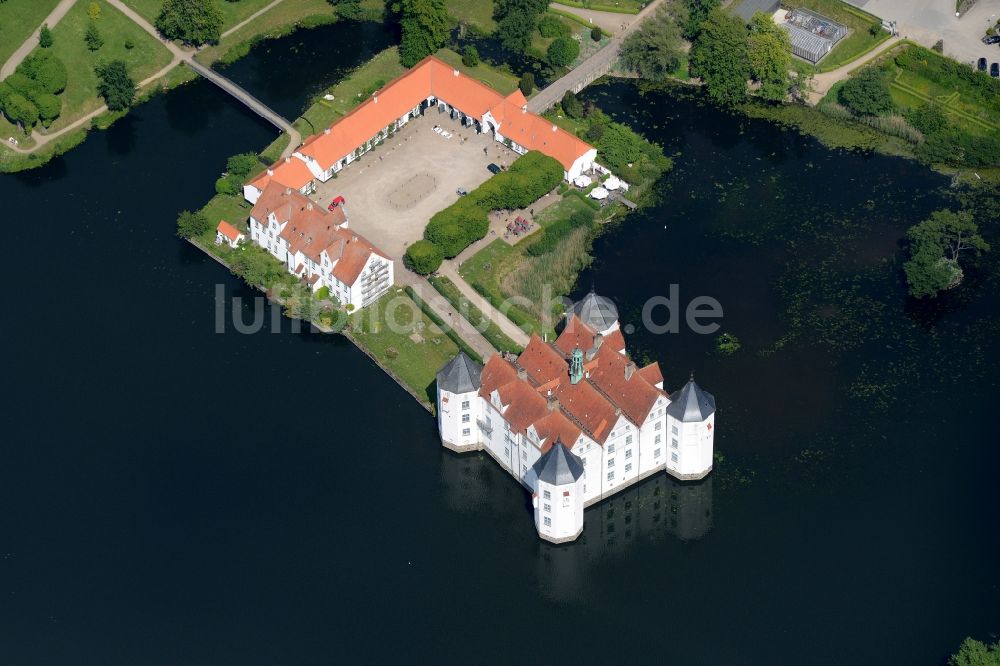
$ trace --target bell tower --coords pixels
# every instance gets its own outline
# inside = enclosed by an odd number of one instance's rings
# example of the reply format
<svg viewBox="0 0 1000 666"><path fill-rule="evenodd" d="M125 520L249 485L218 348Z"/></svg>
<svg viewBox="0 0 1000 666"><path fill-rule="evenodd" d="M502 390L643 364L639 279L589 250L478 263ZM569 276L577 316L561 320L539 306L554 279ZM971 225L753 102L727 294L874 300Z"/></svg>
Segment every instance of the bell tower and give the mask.
<svg viewBox="0 0 1000 666"><path fill-rule="evenodd" d="M577 346L572 353L569 370L571 384L575 385L579 383L583 377L583 351Z"/></svg>

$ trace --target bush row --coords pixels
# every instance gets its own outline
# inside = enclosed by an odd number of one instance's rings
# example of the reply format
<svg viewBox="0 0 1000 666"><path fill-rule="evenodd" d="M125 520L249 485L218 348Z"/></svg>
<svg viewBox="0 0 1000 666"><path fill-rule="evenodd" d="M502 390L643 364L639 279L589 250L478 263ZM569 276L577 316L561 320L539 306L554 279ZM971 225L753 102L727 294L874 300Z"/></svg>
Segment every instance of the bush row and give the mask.
<svg viewBox="0 0 1000 666"><path fill-rule="evenodd" d="M568 218L561 219L547 226L542 232L540 237L526 248L527 254L531 256L539 256L550 253L566 236L576 228L588 226L594 224L594 214L591 209L574 211Z"/></svg>
<svg viewBox="0 0 1000 666"><path fill-rule="evenodd" d="M19 124L28 131L39 121L47 128L61 114L61 100L57 95L63 92L67 84L68 78L67 68L61 60L49 52L44 50L27 57L17 68L16 72L0 83L0 109L12 123Z"/></svg>

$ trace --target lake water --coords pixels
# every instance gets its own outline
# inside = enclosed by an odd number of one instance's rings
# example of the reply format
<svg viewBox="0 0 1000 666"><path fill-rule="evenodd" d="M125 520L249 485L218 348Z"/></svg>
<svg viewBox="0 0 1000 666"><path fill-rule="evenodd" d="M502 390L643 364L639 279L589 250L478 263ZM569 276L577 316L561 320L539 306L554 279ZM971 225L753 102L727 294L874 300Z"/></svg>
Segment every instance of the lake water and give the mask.
<svg viewBox="0 0 1000 666"><path fill-rule="evenodd" d="M482 455L456 456L441 450L432 417L341 337L295 333L286 319L253 335L216 331L216 289L247 310L256 295L174 234L176 213L207 201L227 156L269 144L275 131L207 82L197 81L154 99L45 168L0 178L7 216L3 445L0 449L0 663L308 663L356 660L539 661L544 658L683 663L939 663L968 634L984 637L1000 628L996 468L1000 460L989 412L997 392L996 280L970 280L967 291L931 313L908 304L893 262L904 228L947 201L947 180L904 160L831 151L795 133L722 113L688 95L640 94L628 84L601 85L586 94L679 154L656 204L609 231L595 242L596 262L579 281L617 299L624 323L637 321L644 299L678 283L683 301L704 293L725 307L724 327L744 342L737 356L719 357L708 335L630 336L638 352L660 360L673 389L692 371L719 402L717 449L725 458L705 483L681 485L659 476L588 512L582 541L554 548L536 539L524 491ZM265 47L277 63L314 48L345 69L363 53L355 26L343 24L288 37ZM290 89L284 64L238 82L291 116L330 74L301 65Z"/></svg>

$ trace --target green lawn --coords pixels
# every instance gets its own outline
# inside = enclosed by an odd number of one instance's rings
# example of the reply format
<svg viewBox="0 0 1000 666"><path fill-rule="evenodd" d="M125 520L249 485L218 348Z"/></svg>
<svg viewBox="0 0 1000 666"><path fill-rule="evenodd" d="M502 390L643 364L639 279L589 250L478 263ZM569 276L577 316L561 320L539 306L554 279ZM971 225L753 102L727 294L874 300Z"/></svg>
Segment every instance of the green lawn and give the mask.
<svg viewBox="0 0 1000 666"><path fill-rule="evenodd" d="M522 351L521 347L506 335L497 324L487 318L481 310L464 296L453 282L448 277L441 276L429 278L430 284L468 321L499 351L517 353Z"/></svg>
<svg viewBox="0 0 1000 666"><path fill-rule="evenodd" d="M442 60L458 69L464 74L480 80L505 95L512 93L518 86L519 79L511 74L502 71L482 61L475 67L470 68L463 64L461 56L451 49L445 48L438 51L435 55Z"/></svg>
<svg viewBox="0 0 1000 666"><path fill-rule="evenodd" d="M488 35L496 29L496 23L493 18L494 5L493 0L444 0L449 15L458 21L473 25Z"/></svg>
<svg viewBox="0 0 1000 666"><path fill-rule="evenodd" d="M171 60L171 54L165 47L131 20L105 2L98 2L102 13L96 24L105 41L104 45L95 52L88 51L83 37L90 23L87 12L88 2L77 2L58 25L53 29L54 43L50 50L64 62L68 69L68 83L66 89L60 96L63 103L62 113L52 126L53 131L65 126L81 116L101 106L104 102L97 94L98 79L93 68L99 63L117 59L124 60L130 73L137 83L166 66ZM130 39L135 46L131 49L125 48L125 41Z"/></svg>
<svg viewBox="0 0 1000 666"><path fill-rule="evenodd" d="M376 302L350 316L347 330L355 340L426 402L433 405L436 399L434 385L436 374L441 367L458 353L458 346L422 313L418 305L401 289L394 288ZM393 320L389 322L387 312L392 312Z"/></svg>
<svg viewBox="0 0 1000 666"><path fill-rule="evenodd" d="M873 37L868 31L873 23L879 22L878 18L840 0L786 0L782 5L791 8L804 7L846 25L851 31L820 62L816 68L820 72L830 71L854 60L871 50L889 38L890 34L882 29Z"/></svg>
<svg viewBox="0 0 1000 666"><path fill-rule="evenodd" d="M224 16L223 31L233 26L267 5L274 0L241 0L234 2L223 0L215 2ZM123 0L123 2L150 22L154 22L162 7L164 0ZM285 0L294 3L299 0Z"/></svg>
<svg viewBox="0 0 1000 666"><path fill-rule="evenodd" d="M210 223L210 236L214 241L215 235L215 230L220 220L225 220L245 233L250 234L247 227L251 206L240 196L216 194L201 210ZM219 168L220 173L225 167L224 163Z"/></svg>
<svg viewBox="0 0 1000 666"><path fill-rule="evenodd" d="M637 14L648 2L648 0L558 0L559 4L579 8L600 11L618 13Z"/></svg>
<svg viewBox="0 0 1000 666"><path fill-rule="evenodd" d="M58 3L59 0L7 0L0 4L0 63L5 63L12 53L26 40Z"/></svg>

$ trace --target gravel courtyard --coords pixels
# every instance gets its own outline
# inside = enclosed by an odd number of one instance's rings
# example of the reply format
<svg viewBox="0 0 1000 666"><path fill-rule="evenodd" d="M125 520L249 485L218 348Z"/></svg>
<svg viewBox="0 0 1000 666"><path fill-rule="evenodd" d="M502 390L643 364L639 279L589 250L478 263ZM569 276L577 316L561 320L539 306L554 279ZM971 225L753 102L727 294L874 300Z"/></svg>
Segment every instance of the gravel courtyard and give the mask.
<svg viewBox="0 0 1000 666"><path fill-rule="evenodd" d="M431 216L457 200L457 188L472 190L492 175L486 168L491 162L507 167L518 156L486 134L480 135L432 109L424 116L411 121L381 145L341 171L338 177L318 186L314 199L326 207L337 195L345 197L350 227L366 237L393 258L401 258L409 244L421 238L425 227ZM432 130L437 124L452 135L450 140Z"/></svg>

